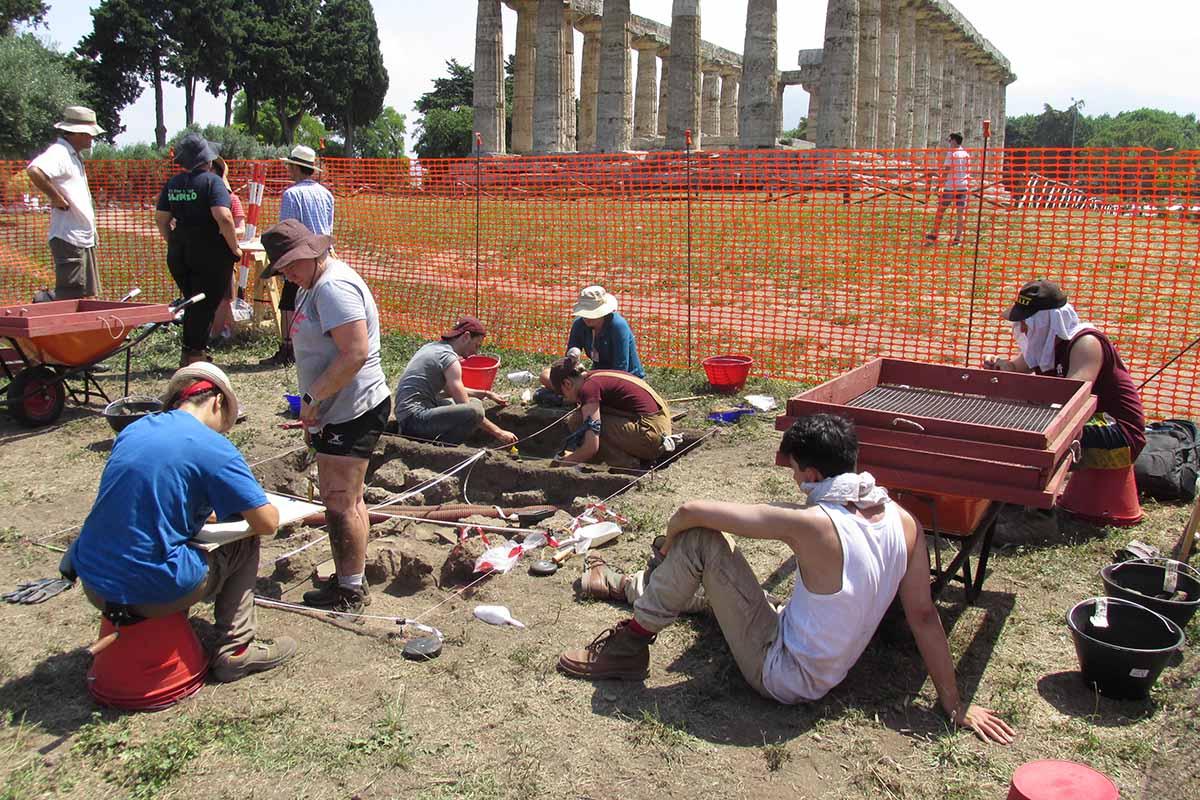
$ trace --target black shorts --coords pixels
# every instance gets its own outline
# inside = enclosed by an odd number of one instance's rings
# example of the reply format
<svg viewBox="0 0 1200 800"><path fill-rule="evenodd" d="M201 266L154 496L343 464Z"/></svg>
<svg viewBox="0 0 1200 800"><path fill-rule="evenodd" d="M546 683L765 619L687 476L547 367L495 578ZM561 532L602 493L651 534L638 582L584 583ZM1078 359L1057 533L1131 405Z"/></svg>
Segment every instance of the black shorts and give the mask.
<svg viewBox="0 0 1200 800"><path fill-rule="evenodd" d="M392 401L390 395L374 408L354 419L346 422L325 426L320 432L311 436L312 447L320 454L355 457L365 459L370 458L390 415Z"/></svg>
<svg viewBox="0 0 1200 800"><path fill-rule="evenodd" d="M280 294L279 311L294 311L299 285L285 280Z"/></svg>

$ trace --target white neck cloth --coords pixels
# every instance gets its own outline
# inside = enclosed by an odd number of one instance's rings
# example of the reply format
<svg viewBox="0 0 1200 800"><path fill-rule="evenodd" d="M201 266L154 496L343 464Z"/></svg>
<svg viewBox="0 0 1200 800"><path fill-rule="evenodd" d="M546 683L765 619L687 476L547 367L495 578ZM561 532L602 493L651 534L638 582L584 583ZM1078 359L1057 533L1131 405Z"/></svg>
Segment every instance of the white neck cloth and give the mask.
<svg viewBox="0 0 1200 800"><path fill-rule="evenodd" d="M874 478L868 471L860 473L845 473L816 482L803 482L800 487L807 493L809 504L828 503L844 504L851 503L860 509L878 505L890 499L885 488L876 485Z"/></svg>
<svg viewBox="0 0 1200 800"><path fill-rule="evenodd" d="M1082 323L1072 305L1068 303L1061 308L1038 311L1024 321L1028 329L1028 333L1021 333L1019 322L1013 323L1013 334L1026 364L1032 368L1044 372L1054 371L1056 341L1060 339L1068 341L1081 331L1095 328L1089 323Z"/></svg>

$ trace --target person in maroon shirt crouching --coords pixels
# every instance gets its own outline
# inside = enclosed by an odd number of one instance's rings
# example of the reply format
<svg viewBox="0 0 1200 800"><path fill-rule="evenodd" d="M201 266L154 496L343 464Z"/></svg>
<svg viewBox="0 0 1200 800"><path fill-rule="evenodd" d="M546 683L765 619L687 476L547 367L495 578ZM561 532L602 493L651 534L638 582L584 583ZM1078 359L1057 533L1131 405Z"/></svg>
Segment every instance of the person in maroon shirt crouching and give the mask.
<svg viewBox="0 0 1200 800"><path fill-rule="evenodd" d="M573 432L582 431L582 440L577 449L560 457L559 463L574 464L598 462L617 467L638 468L656 460L664 452L664 440L671 435L671 415L667 402L644 381L631 374L615 370L584 370L575 356L568 356L552 364L549 379L554 391L579 408L566 421Z"/></svg>
<svg viewBox="0 0 1200 800"><path fill-rule="evenodd" d="M1081 466L1088 468L1121 468L1132 464L1145 445L1143 404L1131 375L1107 336L1090 323L1081 322L1066 293L1056 284L1047 280L1034 280L1023 285L1012 308L1006 313L1021 353L1014 358L986 357L984 368L1048 375L1092 382L1097 402L1097 415L1085 426L1081 440L1084 452Z"/></svg>

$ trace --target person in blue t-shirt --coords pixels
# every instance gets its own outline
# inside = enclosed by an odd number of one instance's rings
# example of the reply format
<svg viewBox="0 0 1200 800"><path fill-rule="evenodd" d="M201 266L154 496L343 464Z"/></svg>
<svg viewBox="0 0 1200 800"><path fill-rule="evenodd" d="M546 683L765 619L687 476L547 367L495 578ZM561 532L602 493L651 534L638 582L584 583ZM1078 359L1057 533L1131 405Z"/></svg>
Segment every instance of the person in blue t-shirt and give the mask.
<svg viewBox="0 0 1200 800"><path fill-rule="evenodd" d="M80 578L87 599L111 619L165 617L203 601L213 601L217 641L211 672L218 681L230 681L280 665L297 650L294 640L256 641L254 595L259 559L259 537L275 533L280 519L236 447L222 434L231 429L237 417L237 399L224 373L212 364L200 362L176 371L164 396L164 413L147 416L124 429L117 437L102 476L94 505L66 558L66 567ZM237 516L248 522L253 535L206 552L190 545L204 522Z"/></svg>
<svg viewBox="0 0 1200 800"><path fill-rule="evenodd" d="M593 370L615 370L627 372L639 378L645 378L645 373L638 356L636 341L629 324L617 311L619 301L601 286L593 285L582 289L573 310L574 319L568 338L566 354L591 359ZM539 402L544 402L552 396L556 399L549 379L550 367L542 371L540 379L545 391L538 391ZM562 404L559 399L551 405Z"/></svg>

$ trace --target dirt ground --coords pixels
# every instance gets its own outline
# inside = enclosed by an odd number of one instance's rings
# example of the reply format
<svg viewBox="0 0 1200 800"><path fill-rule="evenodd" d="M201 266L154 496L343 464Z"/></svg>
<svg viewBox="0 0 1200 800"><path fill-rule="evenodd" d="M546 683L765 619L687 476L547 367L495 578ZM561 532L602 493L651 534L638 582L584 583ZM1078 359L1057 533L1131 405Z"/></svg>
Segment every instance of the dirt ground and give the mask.
<svg viewBox="0 0 1200 800"><path fill-rule="evenodd" d="M1114 778L1126 799L1199 797L1200 663L1191 649L1170 665L1146 703L1114 702L1083 685L1063 615L1076 601L1102 592L1097 572L1130 537L1169 547L1186 519L1187 507L1151 505L1144 523L1130 530L1099 530L1037 513L1007 511L984 592L972 605L953 587L939 601L963 691L976 702L999 710L1020 733L1012 747L987 746L966 733L948 730L909 633L901 621L886 621L844 683L818 703L787 708L760 698L743 682L711 618L686 618L659 636L646 684L570 681L553 669L558 653L589 639L629 613L618 605L577 600L571 587L582 567L577 558L551 577L533 577L522 566L461 592L437 585L449 546L430 525L384 523L372 529L427 566L375 587L370 614L418 617L447 636L441 657L425 663L403 660L395 624L371 619L354 631L278 610L259 610L260 634L297 638L302 652L282 669L232 684L211 684L166 712L125 715L96 707L84 687L89 657L79 649L94 640L100 618L76 588L40 606L0 605L0 798L46 797L359 798L737 798L786 794L796 798L1003 798L1014 768L1036 758L1064 758L1090 763ZM57 426L31 432L0 416L0 584L53 575L59 553L33 543L64 547L89 510L114 435L94 406L69 409ZM715 433L676 463L616 498L611 505L630 520L621 539L601 552L618 569L639 569L671 509L692 496L745 501L799 499L786 471L771 466L777 436L766 418L749 419ZM269 341L217 355L229 368L249 415L231 436L266 482L304 491L303 469L295 466L298 433L278 429L294 372L256 366ZM329 557L323 543L278 566L271 561L320 534L299 528L264 542L260 588L298 601L311 567ZM780 545L751 542L744 549L768 589L785 596L791 586ZM177 351L161 336L138 361L134 391L157 392ZM506 604L526 629L490 627L470 613L480 603ZM703 413L720 401L690 402L684 427L707 433ZM192 617L202 639L211 634L211 610L198 605ZM468 490L487 494L488 482L476 480ZM403 364L384 363L393 380ZM115 372L101 380L117 389Z"/></svg>

